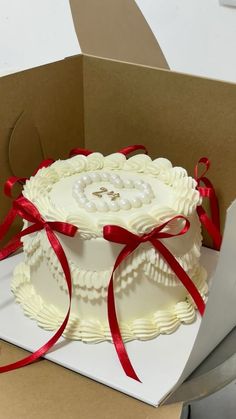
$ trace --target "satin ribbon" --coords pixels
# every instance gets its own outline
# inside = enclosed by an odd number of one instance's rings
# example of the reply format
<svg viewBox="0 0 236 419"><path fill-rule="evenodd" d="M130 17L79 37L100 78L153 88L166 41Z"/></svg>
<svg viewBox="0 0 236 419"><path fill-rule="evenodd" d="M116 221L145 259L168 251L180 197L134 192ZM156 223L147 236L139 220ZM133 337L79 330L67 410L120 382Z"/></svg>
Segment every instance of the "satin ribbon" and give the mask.
<svg viewBox="0 0 236 419"><path fill-rule="evenodd" d="M211 238L212 238L214 247L216 250L220 250L221 245L222 241L222 237L220 231L220 217L218 201L213 185L209 179L205 175L210 167L210 162L208 158L202 157L198 162L194 170L194 175L197 182L197 188L201 196L209 199L210 207L210 215L209 217L204 209L201 205L197 207L197 212L200 220L202 224L206 229ZM204 165L204 169L201 175L199 175L199 166L200 164ZM205 186L201 187L201 182Z"/></svg>
<svg viewBox="0 0 236 419"><path fill-rule="evenodd" d="M41 216L37 208L28 200L22 196L13 202L13 207L17 215L31 223L31 225L20 232L21 233L16 234L6 246L0 250L0 260L3 260L13 253L22 246L21 238L27 235L45 229L49 241L62 267L67 285L69 297L69 307L67 313L63 322L57 331L49 341L32 354L16 362L0 367L0 373L7 372L27 365L35 361L45 354L49 349L53 347L60 337L65 329L69 319L71 306L72 290L72 285L70 269L67 259L62 246L54 231L73 238L77 231L77 227L64 222L55 222L45 221Z"/></svg>
<svg viewBox="0 0 236 419"><path fill-rule="evenodd" d="M144 154L148 154L148 152L145 146L141 145L129 145L131 146L127 146L117 151L117 152L122 154L126 156L135 151L142 150L146 153ZM87 156L93 153L91 150L82 148L75 148L71 150L69 154L69 157L72 157L78 155L82 155Z"/></svg>
<svg viewBox="0 0 236 419"><path fill-rule="evenodd" d="M12 176L5 182L4 187L4 192L6 196L12 199L13 199L13 191L14 187L17 183L21 185L22 187L28 178L24 177L20 177ZM1 225L0 226L0 242L6 234L10 227L13 223L16 217L16 210L12 207L7 214L4 219ZM40 164L34 172L33 175L35 175L41 168L50 166L54 161L55 160L49 159L44 159Z"/></svg>
<svg viewBox="0 0 236 419"><path fill-rule="evenodd" d="M163 257L192 297L201 315L204 315L205 305L204 301L195 285L176 259L161 240L175 237L183 235L189 230L190 224L188 220L183 215L178 215L167 221L161 225L153 229L150 233L139 236L121 227L114 225L108 225L103 227L103 236L107 241L126 245L119 254L115 262L108 286L108 295L107 299L108 303L108 319L113 342L122 367L127 376L137 381L140 381L131 363L122 338L118 322L116 312L114 292L113 281L114 272L123 261L141 244L149 241L153 246ZM185 224L178 234L173 234L163 231L172 220L184 220Z"/></svg>

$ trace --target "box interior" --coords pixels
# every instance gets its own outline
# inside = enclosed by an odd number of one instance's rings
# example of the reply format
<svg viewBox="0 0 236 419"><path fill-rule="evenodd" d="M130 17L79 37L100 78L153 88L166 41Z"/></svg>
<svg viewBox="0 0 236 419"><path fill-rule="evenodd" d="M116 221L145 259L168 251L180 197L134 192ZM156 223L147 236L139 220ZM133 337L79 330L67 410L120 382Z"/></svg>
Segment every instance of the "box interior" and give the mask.
<svg viewBox="0 0 236 419"><path fill-rule="evenodd" d="M185 167L189 174L193 176L195 165L200 157L208 156L212 163L209 176L215 186L219 199L223 226L227 208L235 197L234 179L236 178L236 167L235 163L236 151L235 135L236 131L236 85L197 77L189 76L158 69L139 66L84 56L84 95L85 117L85 142L87 147L106 153L114 151L114 144L117 149L129 143L145 144L152 158L162 156L170 159L174 165ZM211 242L205 237L205 244L211 246Z"/></svg>
<svg viewBox="0 0 236 419"><path fill-rule="evenodd" d="M126 144L142 143L146 145L152 157L163 156L170 158L173 164L185 167L192 175L194 166L199 157L206 155L212 160L212 169L209 176L216 186L223 217L228 206L235 196L234 185L236 170L233 159L236 155L236 144L234 140L236 125L234 114L236 100L236 86L228 83L188 76L148 67L88 56L78 56L62 61L6 77L0 78L0 92L3 99L0 104L1 125L0 130L1 187L7 177L12 175L29 176L42 159L48 157L65 158L71 148L78 146L106 153L113 152ZM1 217L7 212L10 202L1 195Z"/></svg>
<svg viewBox="0 0 236 419"><path fill-rule="evenodd" d="M9 176L29 177L44 158L50 157L55 159L64 158L68 155L68 150L76 146L84 147L83 98L83 87L82 56L76 56L75 59L65 60L12 75L0 78L0 95L2 99L0 103L0 188L2 192L4 183ZM11 206L11 201L1 192L0 220ZM19 228L20 223L14 229Z"/></svg>

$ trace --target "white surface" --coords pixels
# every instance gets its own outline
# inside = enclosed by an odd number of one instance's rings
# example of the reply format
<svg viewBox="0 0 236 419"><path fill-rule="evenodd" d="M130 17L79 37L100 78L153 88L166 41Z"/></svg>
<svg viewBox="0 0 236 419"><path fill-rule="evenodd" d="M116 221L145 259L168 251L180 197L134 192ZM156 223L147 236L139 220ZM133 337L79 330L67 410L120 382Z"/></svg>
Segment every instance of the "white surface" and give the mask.
<svg viewBox="0 0 236 419"><path fill-rule="evenodd" d="M68 0L0 0L0 73L1 75L37 66L43 64L56 61L72 55L80 53L80 49L74 29L71 13Z"/></svg>
<svg viewBox="0 0 236 419"><path fill-rule="evenodd" d="M209 352L213 350L228 333L233 329L236 324L236 277L235 272L236 250L236 199L228 209L223 239L213 283L207 305L204 320L201 325L195 344L184 373L184 379L201 363Z"/></svg>
<svg viewBox="0 0 236 419"><path fill-rule="evenodd" d="M127 344L127 348L134 367L143 384L126 377L120 365L113 345L106 342L95 345L91 345L76 341L70 342L62 339L46 357L55 362L110 386L144 401L150 404L157 405L160 400L167 395L178 380L189 356L200 325L199 315L197 321L191 325L181 327L174 333L170 335L161 335L156 339L146 342L134 341ZM1 288L0 317L0 338L29 350L35 350L48 341L52 334L39 328L35 322L25 317L20 306L14 303L14 299L10 291L10 283L13 267L23 258L21 254L1 262L0 278ZM210 271L214 267L218 253L208 249L204 249L205 258L210 260ZM208 255L213 255L209 259Z"/></svg>
<svg viewBox="0 0 236 419"><path fill-rule="evenodd" d="M236 36L236 9L221 6L217 0L135 0L138 4L160 44L172 70L236 82L236 56L235 52ZM75 34L69 6L69 0L0 0L0 74L5 74L59 60L71 55L80 53L80 48Z"/></svg>
<svg viewBox="0 0 236 419"><path fill-rule="evenodd" d="M165 55L171 69L177 71L213 78L236 82L236 56L235 52L236 44L236 9L232 8L222 7L217 0L135 0L142 11L155 35Z"/></svg>

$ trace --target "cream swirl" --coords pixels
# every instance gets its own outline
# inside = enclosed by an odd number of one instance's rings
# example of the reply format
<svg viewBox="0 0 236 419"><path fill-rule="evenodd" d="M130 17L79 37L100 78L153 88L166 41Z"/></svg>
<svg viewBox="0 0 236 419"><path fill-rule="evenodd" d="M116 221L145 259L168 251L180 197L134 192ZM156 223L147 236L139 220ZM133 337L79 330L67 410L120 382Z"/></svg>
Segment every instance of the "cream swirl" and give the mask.
<svg viewBox="0 0 236 419"><path fill-rule="evenodd" d="M104 167L107 169L122 169L126 160L125 156L123 154L119 153L114 153L110 155L109 155L104 158Z"/></svg>
<svg viewBox="0 0 236 419"><path fill-rule="evenodd" d="M158 175L162 174L163 177L164 172L166 176L170 175L168 171L172 169L172 165L170 161L168 159L162 158L157 158L147 164L146 169L147 173L149 173L153 175Z"/></svg>
<svg viewBox="0 0 236 419"><path fill-rule="evenodd" d="M104 157L101 153L95 152L87 156L87 170L90 171L95 170L99 170L103 168L104 164Z"/></svg>
<svg viewBox="0 0 236 419"><path fill-rule="evenodd" d="M70 159L70 163L72 170L70 170L74 173L79 173L87 170L88 165L87 162L87 158L83 155L78 155L73 157Z"/></svg>
<svg viewBox="0 0 236 419"><path fill-rule="evenodd" d="M185 170L177 167L173 168L171 164L167 159L159 158L152 161L150 157L142 154L127 159L124 155L117 153L105 157L100 153L93 153L86 157L81 155L66 160L53 163L50 167L39 170L37 174L28 181L24 187L23 195L36 205L44 218L50 217L50 220L70 221L78 227L82 238L101 237L103 226L111 222L129 229L133 230L137 227L136 233L147 231L153 226L162 223L163 219L167 219L170 213L174 215L181 213L188 217L193 213L201 202L200 194L195 190L196 182L188 176ZM73 203L68 203L69 199L62 200L60 206L52 200L51 195L55 187L66 179L78 179L74 176L80 173L88 176L94 172L101 175L110 172L108 168L104 171L106 164L110 165L111 174L117 175L119 169L126 177L130 173L130 179L125 181L131 182L139 177L150 184L154 194L154 200L147 204L138 198L132 196L127 192L119 206L117 201L112 201L112 210L114 214L108 217L108 213L105 213L99 203L99 217L95 217L93 212L88 212L85 207L78 211ZM162 199L159 204L158 189L162 183L168 189L161 191ZM172 200L162 200L167 195L172 195ZM71 188L69 183L65 183L65 190ZM155 217L155 223L150 220ZM149 223L145 229L145 222ZM133 213L135 220L133 224ZM160 182L156 184L152 182Z"/></svg>
<svg viewBox="0 0 236 419"><path fill-rule="evenodd" d="M140 154L142 155L137 155L133 156L127 160L125 162L123 168L124 170L133 171L139 173L144 172L147 165L151 162L151 158L148 156L144 154Z"/></svg>

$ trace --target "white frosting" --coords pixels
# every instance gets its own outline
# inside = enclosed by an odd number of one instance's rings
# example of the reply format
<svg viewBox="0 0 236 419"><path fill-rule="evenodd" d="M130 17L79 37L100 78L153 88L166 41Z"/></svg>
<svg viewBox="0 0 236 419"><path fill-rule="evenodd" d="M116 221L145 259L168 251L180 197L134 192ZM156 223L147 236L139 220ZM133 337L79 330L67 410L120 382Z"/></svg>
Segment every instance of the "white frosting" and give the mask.
<svg viewBox="0 0 236 419"><path fill-rule="evenodd" d="M70 266L73 285L72 309L70 321L64 336L89 342L98 342L111 339L107 318L107 287L115 261L123 246L103 240L103 227L109 224L121 226L139 235L145 233L180 213L189 219L191 227L185 235L162 240L196 284L203 296L207 293L206 273L199 265L201 241L201 229L196 210L201 201L195 182L184 169L172 166L167 159L160 158L153 160L145 155L137 155L128 159L120 153L115 153L105 157L100 153L92 153L87 157L79 155L64 161L57 161L49 167L42 169L26 183L23 193L37 207L44 219L51 221L64 221L78 226L78 233L72 238L56 233L64 249ZM141 245L119 266L114 275L114 284L117 310L124 340L149 339L161 333L172 333L182 322L187 323L194 321L195 311L186 290L162 256L148 242ZM40 231L23 238L25 258L25 263L16 268L12 289L25 311L30 317L35 318L42 327L52 330L59 326L68 304L68 296L66 284L61 266L47 238L45 231ZM175 220L167 225L167 230L173 234L179 232L184 223L179 220Z"/></svg>
<svg viewBox="0 0 236 419"><path fill-rule="evenodd" d="M72 188L72 194L81 209L90 212L116 212L120 210L129 210L132 208L139 208L146 204L150 204L155 196L150 184L141 180L133 180L126 177L122 179L119 175L102 171L101 173L93 172L79 177L75 182Z"/></svg>
<svg viewBox="0 0 236 419"><path fill-rule="evenodd" d="M172 333L179 327L181 323L189 324L194 321L196 316L194 307L191 298L187 297L185 301L178 302L174 304L168 309L163 309L155 311L143 317L139 317L120 322L120 328L124 342L135 339L144 340L148 340L156 337L160 334L168 334ZM22 263L15 269L14 278L12 285L12 290L16 297L16 301L21 304L26 315L36 320L39 326L47 330L56 330L61 325L65 315L65 307L62 309L58 303L60 301L57 295L54 294L54 300L57 300L57 305L50 303L39 295L32 284L30 276L30 270L28 266ZM77 340L81 340L88 343L98 343L105 340L112 341L111 334L107 320L102 320L98 318L83 316L82 314L78 315L78 306L72 306L72 309L69 321L63 336L67 338ZM196 278L195 283L204 299L207 292L207 286L205 280L200 274ZM104 307L99 307L100 311L106 308L104 303Z"/></svg>
<svg viewBox="0 0 236 419"><path fill-rule="evenodd" d="M103 226L107 224L117 224L140 234L144 233L174 215L181 213L187 217L194 213L201 200L197 190L195 180L189 177L184 169L172 167L171 163L166 159L157 159L152 161L150 157L143 155L137 155L128 159L119 153L104 157L99 153L92 153L87 157L79 155L64 161L57 161L49 167L42 169L25 184L23 195L34 203L45 218L61 221L67 221L77 226L80 231L80 236L84 238L101 237ZM96 172L100 177L107 173L109 177L114 176L121 179L124 183L130 180L134 182L138 181L149 186L150 194L150 202L145 202L145 197L141 197L141 205L137 204L137 198L141 192L126 186L121 190L109 182L98 182L92 181L92 184L86 185L85 192L87 201L96 205L95 210L83 208L82 204L74 197L73 190L80 180L85 176L93 177ZM122 199L112 201L106 197L98 198L92 195L101 187L105 187L122 194ZM109 206L103 205L101 209L100 200ZM110 202L115 204L113 208L109 207ZM138 224L132 221L139 218ZM136 203L132 202L136 197Z"/></svg>

